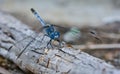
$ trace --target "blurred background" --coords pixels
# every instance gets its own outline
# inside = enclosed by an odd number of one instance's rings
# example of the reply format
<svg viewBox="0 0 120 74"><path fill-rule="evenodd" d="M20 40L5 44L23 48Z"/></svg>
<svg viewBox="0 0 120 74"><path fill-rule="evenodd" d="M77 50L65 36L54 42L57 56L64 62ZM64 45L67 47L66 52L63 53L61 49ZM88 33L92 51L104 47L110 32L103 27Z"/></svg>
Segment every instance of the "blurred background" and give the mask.
<svg viewBox="0 0 120 74"><path fill-rule="evenodd" d="M71 47L75 45L77 46L84 45L108 44L115 44L119 44L120 42L120 0L0 0L0 11L3 12L8 13L12 15L23 22L24 23L28 25L34 30L38 32L41 32L40 28L41 26L37 20L32 13L31 14L30 8L34 8L46 22L60 26L60 27L56 28L61 32L61 40L65 40L63 41L67 42L68 46ZM109 45L108 46L108 48L100 47L102 48L92 49L93 50L85 49L81 50L84 51L96 57L98 57L114 65L115 67L120 68L120 48L109 48ZM82 48L77 48L80 49Z"/></svg>
<svg viewBox="0 0 120 74"><path fill-rule="evenodd" d="M30 8L34 8L38 11L45 21L55 24L60 24L66 26L76 26L81 27L79 26L89 25L96 26L101 24L101 23L110 21L111 19L115 19L114 20L118 18L119 21L120 19L120 13L119 15L120 9L120 1L118 0L73 0L75 1L71 0L35 0L37 1L31 0L0 0L0 10L2 10L8 12L12 14L19 19L25 23L30 24L28 25L36 26L32 23L32 24L30 23L34 21L35 20L36 20L33 16L30 11ZM23 18L24 16L24 20Z"/></svg>

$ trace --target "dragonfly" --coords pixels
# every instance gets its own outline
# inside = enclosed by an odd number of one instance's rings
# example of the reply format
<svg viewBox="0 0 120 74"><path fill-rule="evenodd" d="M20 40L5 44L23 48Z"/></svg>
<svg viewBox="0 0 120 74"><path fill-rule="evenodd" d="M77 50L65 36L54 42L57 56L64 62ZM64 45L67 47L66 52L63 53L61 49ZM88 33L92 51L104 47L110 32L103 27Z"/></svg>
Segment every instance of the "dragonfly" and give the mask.
<svg viewBox="0 0 120 74"><path fill-rule="evenodd" d="M50 38L49 43L48 41L46 48L47 46L47 49L49 44L53 49L52 42L51 44L52 40L55 40L59 42L59 46L61 46L60 36L60 32L55 29L55 25L51 24L47 24L36 11L32 8L31 7L31 11L41 24L43 29L45 32L45 33L40 42L42 42L45 36L49 37ZM19 58L29 45L33 42L36 37L32 40L31 40L21 52L18 56L17 58Z"/></svg>
<svg viewBox="0 0 120 74"><path fill-rule="evenodd" d="M46 24L44 20L42 20L42 19L38 13L32 8L31 9L32 13L34 14L41 24L43 28L45 31L45 33L42 39L43 40L45 36L49 37L50 39L50 40L47 44L48 47L49 43L52 47L51 42L53 40L55 40L59 42L60 44L60 32L59 32L55 29L55 25L51 24Z"/></svg>

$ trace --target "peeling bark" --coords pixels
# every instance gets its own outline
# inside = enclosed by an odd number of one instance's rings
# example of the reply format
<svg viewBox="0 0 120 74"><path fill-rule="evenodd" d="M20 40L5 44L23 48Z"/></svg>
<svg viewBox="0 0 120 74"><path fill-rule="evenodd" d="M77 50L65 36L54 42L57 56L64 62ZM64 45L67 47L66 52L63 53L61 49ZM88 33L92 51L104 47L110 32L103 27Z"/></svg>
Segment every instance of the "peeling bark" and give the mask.
<svg viewBox="0 0 120 74"><path fill-rule="evenodd" d="M8 14L0 12L0 54L1 55L11 60L16 64L23 70L32 72L36 74L117 74L118 70L113 67L112 65L108 64L104 61L89 55L79 50L74 50L76 49L68 47L64 46L63 48L58 49L57 47L46 49L45 47L50 38L46 37L42 42L42 44L40 41L43 36L43 34L42 33L38 34L33 31L27 26L16 19ZM23 52L19 58L17 58L23 49L27 49ZM32 40L34 39L28 47L25 46ZM35 36L38 35L37 37Z"/></svg>

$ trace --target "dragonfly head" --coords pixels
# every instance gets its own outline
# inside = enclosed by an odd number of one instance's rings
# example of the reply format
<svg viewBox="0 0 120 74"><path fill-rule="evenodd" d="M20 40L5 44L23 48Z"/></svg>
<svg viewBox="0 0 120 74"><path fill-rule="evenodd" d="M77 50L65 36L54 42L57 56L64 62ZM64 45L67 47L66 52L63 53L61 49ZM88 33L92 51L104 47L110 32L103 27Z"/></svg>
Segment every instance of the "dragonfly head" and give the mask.
<svg viewBox="0 0 120 74"><path fill-rule="evenodd" d="M56 31L54 33L54 38L57 39L60 37L60 33Z"/></svg>

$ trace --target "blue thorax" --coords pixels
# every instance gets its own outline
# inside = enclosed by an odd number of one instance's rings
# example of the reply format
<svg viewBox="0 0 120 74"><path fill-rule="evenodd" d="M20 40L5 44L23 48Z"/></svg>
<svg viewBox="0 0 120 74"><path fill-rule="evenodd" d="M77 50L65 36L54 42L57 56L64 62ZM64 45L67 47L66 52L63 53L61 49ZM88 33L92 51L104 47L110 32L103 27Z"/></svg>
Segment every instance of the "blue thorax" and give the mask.
<svg viewBox="0 0 120 74"><path fill-rule="evenodd" d="M53 25L48 25L50 26L45 29L45 30L48 36L52 39L58 39L60 37L60 33L57 31L55 29Z"/></svg>

